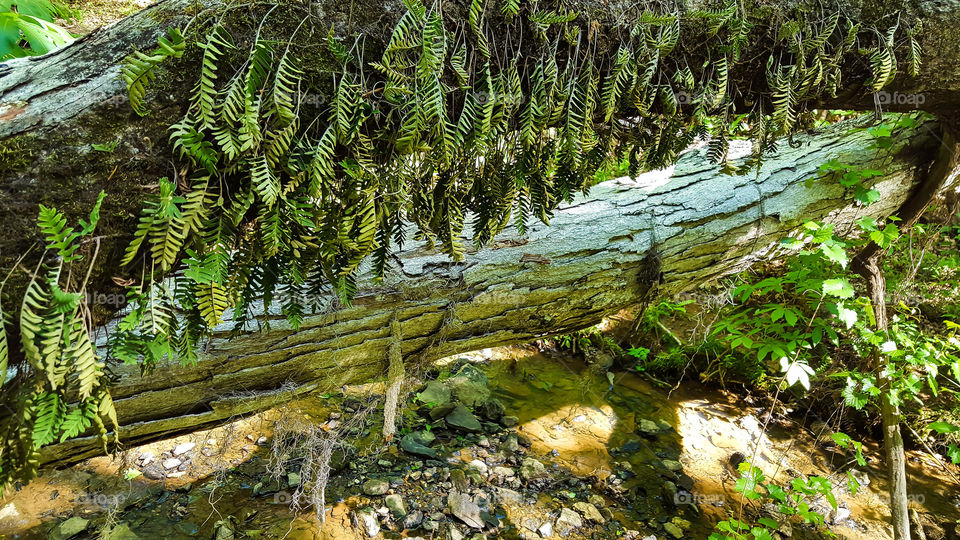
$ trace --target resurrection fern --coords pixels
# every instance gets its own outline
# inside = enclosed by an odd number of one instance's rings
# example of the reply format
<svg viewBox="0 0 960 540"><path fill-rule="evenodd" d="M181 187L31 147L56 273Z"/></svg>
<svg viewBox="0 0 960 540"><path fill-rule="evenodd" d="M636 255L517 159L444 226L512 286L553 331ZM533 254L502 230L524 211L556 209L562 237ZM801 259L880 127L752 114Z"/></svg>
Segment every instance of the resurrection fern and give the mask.
<svg viewBox="0 0 960 540"><path fill-rule="evenodd" d="M156 68L165 60L172 57L181 58L187 45L179 29L170 29L167 36L159 39L157 48L149 54L136 51L126 57L121 67L121 76L127 87L131 106L136 113L142 116L150 114L144 102L147 85L156 78Z"/></svg>
<svg viewBox="0 0 960 540"><path fill-rule="evenodd" d="M99 209L105 195L101 193L87 220L80 220L79 227L68 226L65 215L52 208L41 206L37 222L48 243L47 250L56 256L55 262L39 264L23 296L19 320L20 346L25 362L17 367L16 376L4 391L4 397L21 404L19 413L0 419L0 431L3 435L0 451L0 489L14 479L29 479L37 460L37 452L42 446L79 435L96 423L106 449L108 431L104 419L116 428L116 416L104 379L104 362L97 356L91 337L90 319L84 293L86 283L74 281L76 275L85 275L82 254L99 220ZM9 352L4 328L0 338L0 372L5 382ZM95 260L88 260L86 266L95 264Z"/></svg>

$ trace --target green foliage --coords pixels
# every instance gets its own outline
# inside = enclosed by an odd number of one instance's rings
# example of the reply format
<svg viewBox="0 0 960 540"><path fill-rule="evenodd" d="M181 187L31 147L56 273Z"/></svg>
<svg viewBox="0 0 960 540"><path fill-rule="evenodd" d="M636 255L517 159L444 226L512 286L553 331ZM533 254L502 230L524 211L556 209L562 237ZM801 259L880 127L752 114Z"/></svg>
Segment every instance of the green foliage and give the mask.
<svg viewBox="0 0 960 540"><path fill-rule="evenodd" d="M8 383L7 395L23 405L17 414L8 416L0 427L4 436L0 454L0 487L13 480L29 478L36 463L36 453L42 446L82 434L96 423L105 448L107 443L106 420L116 427L116 417L104 378L104 364L97 355L90 336L90 317L85 301L85 282L76 283L75 276L84 275L81 254L99 220L99 209L105 195L101 193L87 221L81 219L77 227L67 225L66 217L55 209L41 206L37 223L47 242L47 250L53 261L39 265L24 294L19 319L20 345L26 364L18 366L16 378ZM4 328L0 363L4 381L9 355Z"/></svg>
<svg viewBox="0 0 960 540"><path fill-rule="evenodd" d="M54 22L56 17L63 15L63 10L48 0L5 0L0 3L0 60L37 54L43 54L72 42L74 38L71 34Z"/></svg>
<svg viewBox="0 0 960 540"><path fill-rule="evenodd" d="M142 116L150 114L144 103L146 91L146 86L156 78L156 68L167 58L180 58L185 50L186 44L179 30L175 29L169 29L168 36L159 38L158 47L149 54L137 51L126 57L121 68L121 77L127 86L131 106L136 113Z"/></svg>

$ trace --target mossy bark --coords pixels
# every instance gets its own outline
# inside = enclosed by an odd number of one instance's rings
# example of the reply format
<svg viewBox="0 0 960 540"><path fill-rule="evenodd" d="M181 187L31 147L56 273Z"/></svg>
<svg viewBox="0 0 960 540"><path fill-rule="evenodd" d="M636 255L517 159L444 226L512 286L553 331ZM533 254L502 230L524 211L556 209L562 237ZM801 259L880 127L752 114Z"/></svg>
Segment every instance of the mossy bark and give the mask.
<svg viewBox="0 0 960 540"><path fill-rule="evenodd" d="M464 263L451 263L445 255L419 247L400 253L395 268L380 282L366 282L351 307L337 309L334 298L323 299L330 312L309 316L298 330L291 329L276 312L260 318L272 322L270 329L230 338L231 322L225 324L195 367L164 366L142 378L136 366L115 366L122 379L111 388L121 424L120 438L128 444L228 421L231 417L268 408L308 391L333 391L346 384L380 380L387 377L392 317L399 321L402 354L411 371L420 362L487 347L526 342L587 327L600 321L603 316L642 302L684 291L777 253L780 239L808 219L822 219L845 227L863 215L885 216L899 208L925 173L932 156L934 123L926 123L902 135L890 150L877 151L866 132L849 133L850 124L841 124L817 135L800 137L796 148L786 147L754 176L719 176L702 151L689 151L673 169L597 185L589 196L559 209L550 226L534 225L525 237L508 234L489 247L468 254ZM854 166L883 169L886 174L875 183L883 198L867 209L854 204L843 186L820 179L805 187L803 179L817 176L818 166L834 156ZM44 462L66 463L99 453L98 441L91 436L44 448ZM654 277L649 270L652 252L660 262Z"/></svg>

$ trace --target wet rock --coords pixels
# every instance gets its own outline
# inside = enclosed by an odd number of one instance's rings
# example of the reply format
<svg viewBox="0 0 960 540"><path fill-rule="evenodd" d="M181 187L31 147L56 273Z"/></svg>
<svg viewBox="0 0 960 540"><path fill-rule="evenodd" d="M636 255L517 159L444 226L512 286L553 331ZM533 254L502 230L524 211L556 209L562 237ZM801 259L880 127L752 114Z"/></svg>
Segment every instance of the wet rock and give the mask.
<svg viewBox="0 0 960 540"><path fill-rule="evenodd" d="M179 459L175 458L167 458L162 461L161 464L163 468L169 470L178 468L183 462Z"/></svg>
<svg viewBox="0 0 960 540"><path fill-rule="evenodd" d="M405 452L422 457L434 458L438 457L437 451L419 442L421 439L413 434L408 434L401 439L400 446Z"/></svg>
<svg viewBox="0 0 960 540"><path fill-rule="evenodd" d="M74 536L86 530L89 524L89 520L83 518L78 516L74 516L58 524L50 533L50 540L65 540Z"/></svg>
<svg viewBox="0 0 960 540"><path fill-rule="evenodd" d="M449 524L448 529L448 536L449 540L464 540L465 537L461 531L453 524Z"/></svg>
<svg viewBox="0 0 960 540"><path fill-rule="evenodd" d="M500 447L500 451L505 454L511 454L516 452L519 447L518 438L516 434L510 433L504 440Z"/></svg>
<svg viewBox="0 0 960 540"><path fill-rule="evenodd" d="M183 443L178 445L174 448L172 452L173 456L179 456L184 454L192 450L196 445L196 444L192 442Z"/></svg>
<svg viewBox="0 0 960 540"><path fill-rule="evenodd" d="M565 535L574 529L582 527L583 523L579 514L568 508L562 508L560 515L557 519L555 524L555 528L561 535Z"/></svg>
<svg viewBox="0 0 960 540"><path fill-rule="evenodd" d="M606 506L606 502L602 496L595 494L593 494L588 497L588 502L598 508L602 508Z"/></svg>
<svg viewBox="0 0 960 540"><path fill-rule="evenodd" d="M448 402L448 403L431 408L428 415L432 420L436 421L446 416L456 408L456 404L452 402Z"/></svg>
<svg viewBox="0 0 960 540"><path fill-rule="evenodd" d="M402 520L407 514L407 512L402 497L397 494L387 495L384 503L396 520Z"/></svg>
<svg viewBox="0 0 960 540"><path fill-rule="evenodd" d="M500 421L503 426L508 428L516 426L519 422L519 418L515 416L503 416Z"/></svg>
<svg viewBox="0 0 960 540"><path fill-rule="evenodd" d="M542 478L549 474L543 464L534 458L529 457L524 459L519 471L520 476L526 481Z"/></svg>
<svg viewBox="0 0 960 540"><path fill-rule="evenodd" d="M430 381L420 393L418 397L419 402L432 407L441 406L450 402L451 398L451 391L442 381Z"/></svg>
<svg viewBox="0 0 960 540"><path fill-rule="evenodd" d="M577 511L582 516L589 521L591 521L602 524L606 521L597 508L597 507L592 504L585 502L577 502L573 504L573 509Z"/></svg>
<svg viewBox="0 0 960 540"><path fill-rule="evenodd" d="M649 437L655 436L660 433L660 429L658 425L654 422L648 419L641 419L637 426L637 430L642 434Z"/></svg>
<svg viewBox="0 0 960 540"><path fill-rule="evenodd" d="M368 507L357 511L354 513L358 526L362 528L368 537L374 537L378 535L380 531L380 525L376 513L373 508Z"/></svg>
<svg viewBox="0 0 960 540"><path fill-rule="evenodd" d="M478 505L473 502L469 496L456 492L452 492L448 495L447 502L448 508L453 515L472 528L482 529L484 524L480 514L480 509Z"/></svg>
<svg viewBox="0 0 960 540"><path fill-rule="evenodd" d="M446 422L451 426L455 428L470 432L477 432L481 431L482 427L478 419L468 410L462 405L458 405L446 418Z"/></svg>
<svg viewBox="0 0 960 540"><path fill-rule="evenodd" d="M549 538L553 536L553 525L549 520L540 526L537 531L541 536L545 538Z"/></svg>
<svg viewBox="0 0 960 540"><path fill-rule="evenodd" d="M522 502L523 496L518 492L511 489L506 488L502 487L495 488L501 500L510 502L518 504Z"/></svg>
<svg viewBox="0 0 960 540"><path fill-rule="evenodd" d="M505 408L503 404L500 400L494 398L484 402L478 407L480 414L492 421L497 422L505 415Z"/></svg>
<svg viewBox="0 0 960 540"><path fill-rule="evenodd" d="M460 469L454 469L450 471L450 481L452 484L454 489L461 492L466 492L469 488L469 482L464 471Z"/></svg>
<svg viewBox="0 0 960 540"><path fill-rule="evenodd" d="M488 401L491 395L488 385L489 381L485 373L471 365L467 364L462 367L455 375L449 378L444 382L454 398L462 404L472 407L476 407Z"/></svg>
<svg viewBox="0 0 960 540"><path fill-rule="evenodd" d="M661 461L666 469L671 471L676 472L682 471L683 467L681 463L675 460L666 459Z"/></svg>
<svg viewBox="0 0 960 540"><path fill-rule="evenodd" d="M362 488L363 493L369 496L378 496L386 494L390 487L390 483L385 480L372 478L363 483Z"/></svg>
<svg viewBox="0 0 960 540"><path fill-rule="evenodd" d="M139 540L140 537L132 531L129 524L125 523L121 523L111 528L106 534L101 533L100 539L104 540ZM190 536L196 535L198 530L194 524L195 531Z"/></svg>
<svg viewBox="0 0 960 540"><path fill-rule="evenodd" d="M432 519L428 519L422 522L422 528L427 531L432 532L439 530L440 526L439 521Z"/></svg>
<svg viewBox="0 0 960 540"><path fill-rule="evenodd" d="M671 522L667 522L663 524L663 526L665 531L673 537L679 539L684 537L684 531L677 525Z"/></svg>
<svg viewBox="0 0 960 540"><path fill-rule="evenodd" d="M406 529L414 529L418 527L423 521L423 513L418 510L409 513L404 517L403 522L403 527Z"/></svg>
<svg viewBox="0 0 960 540"><path fill-rule="evenodd" d="M515 471L508 467L501 466L497 466L492 469L492 475L505 478L513 477L515 475Z"/></svg>

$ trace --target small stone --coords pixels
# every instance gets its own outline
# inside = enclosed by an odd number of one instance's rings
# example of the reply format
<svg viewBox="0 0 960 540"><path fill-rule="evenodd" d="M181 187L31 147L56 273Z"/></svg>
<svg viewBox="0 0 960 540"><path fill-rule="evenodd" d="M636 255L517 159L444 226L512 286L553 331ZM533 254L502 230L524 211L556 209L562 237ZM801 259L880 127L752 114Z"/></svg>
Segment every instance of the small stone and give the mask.
<svg viewBox="0 0 960 540"><path fill-rule="evenodd" d="M414 529L418 527L423 521L423 514L420 510L409 513L405 516L403 520L403 525L405 529Z"/></svg>
<svg viewBox="0 0 960 540"><path fill-rule="evenodd" d="M407 514L403 500L401 496L397 494L387 495L385 499L385 504L396 520L402 520Z"/></svg>
<svg viewBox="0 0 960 540"><path fill-rule="evenodd" d="M659 426L654 422L650 420L646 419L641 419L637 427L638 431L644 435L649 436L654 436L659 434L660 430Z"/></svg>
<svg viewBox="0 0 960 540"><path fill-rule="evenodd" d="M679 526L671 522L663 523L664 530L672 536L678 539L683 538L684 532Z"/></svg>
<svg viewBox="0 0 960 540"><path fill-rule="evenodd" d="M74 536L86 530L90 520L88 520L78 516L74 516L58 524L50 533L51 540L65 540Z"/></svg>
<svg viewBox="0 0 960 540"><path fill-rule="evenodd" d="M456 492L452 492L448 495L447 504L451 513L470 527L475 528L482 529L484 525L483 521L480 515L480 509L478 505L473 502L469 496Z"/></svg>
<svg viewBox="0 0 960 540"><path fill-rule="evenodd" d="M450 471L450 481L452 484L454 489L461 492L466 492L469 487L469 482L464 471L460 469L454 469Z"/></svg>
<svg viewBox="0 0 960 540"><path fill-rule="evenodd" d="M174 458L168 458L163 460L161 464L164 468L168 470L177 468L183 463L180 459Z"/></svg>
<svg viewBox="0 0 960 540"><path fill-rule="evenodd" d="M475 459L470 462L466 466L468 470L473 470L478 472L482 475L487 474L488 468L486 464L482 461L478 459Z"/></svg>
<svg viewBox="0 0 960 540"><path fill-rule="evenodd" d="M427 531L433 532L439 530L440 524L437 520L427 519L422 524L422 528Z"/></svg>
<svg viewBox="0 0 960 540"><path fill-rule="evenodd" d="M145 467L143 470L143 476L148 479L153 480L160 480L165 478L165 472L158 466L155 464Z"/></svg>
<svg viewBox="0 0 960 540"><path fill-rule="evenodd" d="M508 467L498 466L493 468L492 473L495 477L496 476L507 478L515 476L515 471Z"/></svg>
<svg viewBox="0 0 960 540"><path fill-rule="evenodd" d="M519 473L523 479L528 481L544 477L548 475L548 473L544 465L539 461L534 458L529 457L524 459L520 468Z"/></svg>
<svg viewBox="0 0 960 540"><path fill-rule="evenodd" d="M691 522L678 516L672 519L671 522L679 527L683 530L689 530L691 527Z"/></svg>
<svg viewBox="0 0 960 540"><path fill-rule="evenodd" d="M598 508L602 508L606 506L606 502L602 496L595 494L593 494L588 497L588 502L597 507Z"/></svg>
<svg viewBox="0 0 960 540"><path fill-rule="evenodd" d="M145 452L140 455L140 462L141 466L145 466L150 464L154 462L156 458L153 452Z"/></svg>
<svg viewBox="0 0 960 540"><path fill-rule="evenodd" d="M500 422L503 426L508 428L516 426L519 422L519 418L515 416L503 416Z"/></svg>
<svg viewBox="0 0 960 540"><path fill-rule="evenodd" d="M172 452L174 456L179 456L184 454L192 450L196 445L196 444L192 442L183 443L178 445L174 448Z"/></svg>
<svg viewBox="0 0 960 540"><path fill-rule="evenodd" d="M176 472L171 472L166 475L167 478L179 478L185 475L187 473L184 471L174 471Z"/></svg>
<svg viewBox="0 0 960 540"><path fill-rule="evenodd" d="M477 443L477 445L485 448L489 448L490 446L490 442L488 438L484 436L485 437L481 437Z"/></svg>
<svg viewBox="0 0 960 540"><path fill-rule="evenodd" d="M423 438L412 434L408 434L403 437L400 442L400 445L403 450L411 454L423 457L434 458L438 457L437 451L422 443Z"/></svg>
<svg viewBox="0 0 960 540"><path fill-rule="evenodd" d="M683 467L681 463L675 460L665 459L667 460L662 460L664 467L671 471L676 472L682 471Z"/></svg>
<svg viewBox="0 0 960 540"><path fill-rule="evenodd" d="M582 527L583 523L579 514L568 508L562 508L560 515L556 520L555 527L562 535L568 534L571 530Z"/></svg>
<svg viewBox="0 0 960 540"><path fill-rule="evenodd" d="M373 508L367 507L355 512L355 516L358 523L364 530L368 537L374 537L378 535L380 531L380 525L376 513Z"/></svg>
<svg viewBox="0 0 960 540"><path fill-rule="evenodd" d="M545 538L549 538L553 536L553 526L551 522L547 521L540 526L537 531L541 536Z"/></svg>
<svg viewBox="0 0 960 540"><path fill-rule="evenodd" d="M430 381L417 397L418 401L423 404L433 407L440 405L444 405L450 401L451 397L450 389L445 386L441 381Z"/></svg>
<svg viewBox="0 0 960 540"><path fill-rule="evenodd" d="M577 502L573 504L573 509L580 513L587 520L602 524L606 521L597 508L592 504L585 502Z"/></svg>
<svg viewBox="0 0 960 540"><path fill-rule="evenodd" d="M297 472L291 472L287 474L287 483L289 487L295 487L300 485L301 481L301 475Z"/></svg>
<svg viewBox="0 0 960 540"><path fill-rule="evenodd" d="M518 438L516 434L510 433L506 438L500 447L501 452L506 454L515 453L519 447Z"/></svg>
<svg viewBox="0 0 960 540"><path fill-rule="evenodd" d="M389 482L385 480L370 478L362 486L363 493L369 496L378 496L386 494L390 487Z"/></svg>
<svg viewBox="0 0 960 540"><path fill-rule="evenodd" d="M256 444L261 446L267 443L268 439L266 438L268 437L262 436L257 439Z"/></svg>
<svg viewBox="0 0 960 540"><path fill-rule="evenodd" d="M462 405L458 405L451 413L446 416L446 422L451 426L469 432L480 432L482 427L478 419L467 408Z"/></svg>

